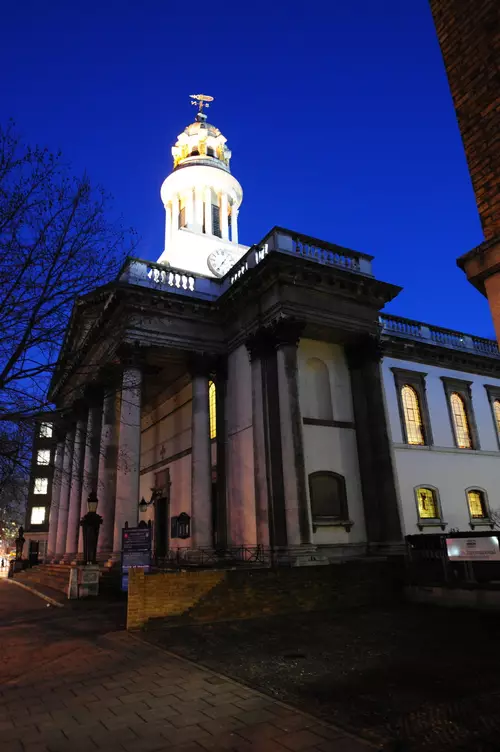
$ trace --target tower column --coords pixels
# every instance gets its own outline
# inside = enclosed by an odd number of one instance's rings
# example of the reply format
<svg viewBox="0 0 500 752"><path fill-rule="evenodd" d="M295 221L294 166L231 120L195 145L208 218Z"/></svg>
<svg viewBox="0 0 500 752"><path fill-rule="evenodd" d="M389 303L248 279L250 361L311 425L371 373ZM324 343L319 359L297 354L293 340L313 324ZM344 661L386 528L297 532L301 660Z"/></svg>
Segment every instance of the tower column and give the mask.
<svg viewBox="0 0 500 752"><path fill-rule="evenodd" d="M203 188L199 187L195 187L195 204L194 225L194 230L201 233L203 229L203 224L204 208L203 203L204 193Z"/></svg>
<svg viewBox="0 0 500 752"><path fill-rule="evenodd" d="M228 198L226 193L222 193L220 197L220 215L221 235L223 240L229 240L228 210Z"/></svg>
<svg viewBox="0 0 500 752"><path fill-rule="evenodd" d="M189 189L189 190L186 196L186 208L185 206L186 214L186 221L188 229L192 230L194 223L194 193L193 189Z"/></svg>
<svg viewBox="0 0 500 752"><path fill-rule="evenodd" d="M212 228L212 210L211 189L206 187L205 192L205 199L204 203L205 219L205 233L211 235L213 231Z"/></svg>
<svg viewBox="0 0 500 752"><path fill-rule="evenodd" d="M122 532L126 522L131 526L136 526L138 514L140 467L141 433L141 409L142 375L140 368L133 366L126 366L123 371L121 399L117 477L116 484L116 501L114 519L113 548L113 560L119 560L121 554Z"/></svg>
<svg viewBox="0 0 500 752"><path fill-rule="evenodd" d="M179 226L179 197L175 196L172 200L171 204L172 208L171 226L172 234L178 230Z"/></svg>
<svg viewBox="0 0 500 752"><path fill-rule="evenodd" d="M208 373L203 363L196 363L193 368L192 389L193 395L192 406L192 539L194 547L212 547L211 470L211 452L208 383Z"/></svg>
<svg viewBox="0 0 500 752"><path fill-rule="evenodd" d="M238 210L234 203L231 212L231 239L233 243L238 244Z"/></svg>
<svg viewBox="0 0 500 752"><path fill-rule="evenodd" d="M170 245L172 233L172 204L168 202L165 206L166 215L165 230L165 242L164 249L166 252Z"/></svg>
<svg viewBox="0 0 500 752"><path fill-rule="evenodd" d="M62 468L64 452L64 441L59 441L56 449L54 465L54 472L52 486L52 498L49 517L49 526L47 550L47 559L50 560L55 555L56 547L57 532L60 500L62 473Z"/></svg>

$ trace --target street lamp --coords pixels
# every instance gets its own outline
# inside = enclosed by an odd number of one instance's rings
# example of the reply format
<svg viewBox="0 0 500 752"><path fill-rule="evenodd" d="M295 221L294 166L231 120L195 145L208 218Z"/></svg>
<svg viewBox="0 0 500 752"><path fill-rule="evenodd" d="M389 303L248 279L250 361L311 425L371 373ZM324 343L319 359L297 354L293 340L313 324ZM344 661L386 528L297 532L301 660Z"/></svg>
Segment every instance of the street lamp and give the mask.
<svg viewBox="0 0 500 752"><path fill-rule="evenodd" d="M147 509L150 505L155 503L158 499L162 497L163 489L159 488L151 488L151 497L149 502L142 497L139 503L139 510L141 513L145 513Z"/></svg>
<svg viewBox="0 0 500 752"><path fill-rule="evenodd" d="M82 528L84 553L84 564L95 564L97 557L97 545L100 526L103 520L101 516L97 514L98 496L93 490L89 495L87 500L88 510L87 514L81 519L80 524Z"/></svg>

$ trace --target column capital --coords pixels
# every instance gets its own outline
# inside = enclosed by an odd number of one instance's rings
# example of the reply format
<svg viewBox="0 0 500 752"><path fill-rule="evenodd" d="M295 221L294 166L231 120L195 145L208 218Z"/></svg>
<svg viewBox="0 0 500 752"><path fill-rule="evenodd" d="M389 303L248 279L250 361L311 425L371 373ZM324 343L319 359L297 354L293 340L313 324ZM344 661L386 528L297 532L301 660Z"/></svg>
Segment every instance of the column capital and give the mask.
<svg viewBox="0 0 500 752"><path fill-rule="evenodd" d="M215 355L206 353L193 353L188 357L187 366L189 372L192 377L198 376L208 378L216 372L219 359Z"/></svg>
<svg viewBox="0 0 500 752"><path fill-rule="evenodd" d="M291 317L285 316L256 330L253 334L248 337L245 343L250 355L250 359L259 358L268 354L274 350L287 346L297 347L299 340L304 328L305 324Z"/></svg>
<svg viewBox="0 0 500 752"><path fill-rule="evenodd" d="M116 352L116 356L118 363L122 369L132 367L142 369L146 364L146 358L147 350L139 345L138 343L125 343L120 344Z"/></svg>
<svg viewBox="0 0 500 752"><path fill-rule="evenodd" d="M359 370L369 363L379 363L383 356L383 346L379 336L373 334L364 333L351 342L345 345L344 349L348 366L350 370Z"/></svg>

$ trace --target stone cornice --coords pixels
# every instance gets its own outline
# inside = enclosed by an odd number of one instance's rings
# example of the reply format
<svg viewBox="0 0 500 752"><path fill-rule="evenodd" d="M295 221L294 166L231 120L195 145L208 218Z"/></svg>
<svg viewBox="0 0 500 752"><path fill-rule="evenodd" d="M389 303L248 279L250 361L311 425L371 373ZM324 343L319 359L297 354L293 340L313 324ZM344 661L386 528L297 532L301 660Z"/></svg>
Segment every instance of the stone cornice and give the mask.
<svg viewBox="0 0 500 752"><path fill-rule="evenodd" d="M400 338L389 338L383 335L382 344L384 356L455 370L468 372L476 374L500 378L500 361L493 358L437 345L414 340L404 340Z"/></svg>

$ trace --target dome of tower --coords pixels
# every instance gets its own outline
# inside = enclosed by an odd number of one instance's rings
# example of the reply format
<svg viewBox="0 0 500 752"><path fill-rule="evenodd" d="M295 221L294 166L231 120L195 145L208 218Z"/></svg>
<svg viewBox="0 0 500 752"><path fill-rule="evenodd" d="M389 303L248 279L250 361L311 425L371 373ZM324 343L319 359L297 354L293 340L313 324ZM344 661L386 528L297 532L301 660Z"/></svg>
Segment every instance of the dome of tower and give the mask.
<svg viewBox="0 0 500 752"><path fill-rule="evenodd" d="M229 164L231 156L231 152L226 145L226 139L218 128L207 122L203 113L198 113L197 120L186 127L180 135L172 149L175 170L192 165L208 165L230 172Z"/></svg>

